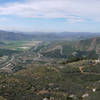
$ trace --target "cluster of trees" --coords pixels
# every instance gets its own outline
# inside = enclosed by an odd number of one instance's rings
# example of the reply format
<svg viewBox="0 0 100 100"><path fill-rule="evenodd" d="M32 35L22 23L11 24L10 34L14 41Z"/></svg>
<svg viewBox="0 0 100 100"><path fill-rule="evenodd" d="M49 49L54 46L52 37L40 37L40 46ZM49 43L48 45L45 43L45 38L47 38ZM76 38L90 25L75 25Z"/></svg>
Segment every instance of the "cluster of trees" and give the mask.
<svg viewBox="0 0 100 100"><path fill-rule="evenodd" d="M21 51L13 50L4 49L0 49L0 57L4 56L5 55L10 55L18 53L21 53Z"/></svg>

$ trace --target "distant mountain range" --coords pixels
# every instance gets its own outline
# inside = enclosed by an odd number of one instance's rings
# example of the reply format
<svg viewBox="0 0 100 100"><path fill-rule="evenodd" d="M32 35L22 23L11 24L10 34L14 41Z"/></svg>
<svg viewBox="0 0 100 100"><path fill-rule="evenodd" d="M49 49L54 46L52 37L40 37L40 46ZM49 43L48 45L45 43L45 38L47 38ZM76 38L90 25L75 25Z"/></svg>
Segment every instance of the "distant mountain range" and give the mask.
<svg viewBox="0 0 100 100"><path fill-rule="evenodd" d="M54 32L50 33L49 31L48 33L42 32L38 32L28 33L18 32L14 32L4 31L0 30L0 41L6 40L10 41L8 40L15 40L13 41L17 40L15 41L20 40L71 40L69 41L74 40L78 40L90 38L98 36L100 36L100 33L96 33L82 32L62 32L58 33Z"/></svg>
<svg viewBox="0 0 100 100"><path fill-rule="evenodd" d="M26 40L31 39L33 38L29 35L20 33L11 32L5 31L0 30L0 41L9 40L7 41L18 40Z"/></svg>

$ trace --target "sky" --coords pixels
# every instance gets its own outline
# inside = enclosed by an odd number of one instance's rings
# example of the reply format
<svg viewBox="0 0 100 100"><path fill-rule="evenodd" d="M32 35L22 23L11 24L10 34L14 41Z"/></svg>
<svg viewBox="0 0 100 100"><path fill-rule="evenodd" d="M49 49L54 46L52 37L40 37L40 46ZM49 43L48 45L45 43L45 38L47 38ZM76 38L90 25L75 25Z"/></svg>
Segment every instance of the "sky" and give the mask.
<svg viewBox="0 0 100 100"><path fill-rule="evenodd" d="M6 30L19 31L31 32L36 31L41 32L63 32L67 31L74 32L100 32L100 0L0 0L0 29Z"/></svg>

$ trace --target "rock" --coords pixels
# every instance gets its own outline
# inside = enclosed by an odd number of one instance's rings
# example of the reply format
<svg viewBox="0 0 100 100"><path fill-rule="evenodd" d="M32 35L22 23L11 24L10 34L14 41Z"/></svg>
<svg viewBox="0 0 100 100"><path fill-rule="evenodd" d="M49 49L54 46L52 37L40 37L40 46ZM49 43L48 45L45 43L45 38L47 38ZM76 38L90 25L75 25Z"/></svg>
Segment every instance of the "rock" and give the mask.
<svg viewBox="0 0 100 100"><path fill-rule="evenodd" d="M93 88L92 91L95 92L96 92L96 88Z"/></svg>
<svg viewBox="0 0 100 100"><path fill-rule="evenodd" d="M87 93L83 95L82 94L82 98L88 97L90 95Z"/></svg>
<svg viewBox="0 0 100 100"><path fill-rule="evenodd" d="M43 100L48 100L48 98L44 98Z"/></svg>

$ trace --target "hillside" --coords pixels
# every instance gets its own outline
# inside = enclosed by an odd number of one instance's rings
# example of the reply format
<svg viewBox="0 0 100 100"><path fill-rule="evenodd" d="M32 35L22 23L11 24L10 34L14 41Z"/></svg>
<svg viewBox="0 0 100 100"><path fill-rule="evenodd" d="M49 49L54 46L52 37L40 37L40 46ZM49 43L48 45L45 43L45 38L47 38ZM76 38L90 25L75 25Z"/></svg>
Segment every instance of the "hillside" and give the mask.
<svg viewBox="0 0 100 100"><path fill-rule="evenodd" d="M13 74L3 74L5 73L0 74L0 95L1 97L6 99L7 100L44 100L44 98L47 98L47 100L88 100L92 100L94 97L94 100L99 100L100 96L99 94L100 92L100 74L99 70L100 68L100 64L95 64L95 62L93 62L91 63L92 60L82 60L80 61L67 64L48 65L40 64L31 64L31 66L26 66L28 67L24 69L17 72ZM80 70L81 66L83 71ZM94 93L93 89L96 89ZM93 65L94 64L96 65Z"/></svg>
<svg viewBox="0 0 100 100"><path fill-rule="evenodd" d="M95 100L99 100L100 96L100 67L100 62L98 59L98 54L95 50L94 46L98 46L100 41L99 36L98 38L94 38L78 41L68 41L64 40L48 41L35 41L5 41L1 42L0 55L0 99L7 100L92 100L93 97L94 99ZM82 47L87 47L88 44L88 48L92 46L94 48L90 50L88 50L85 48L79 49Z"/></svg>
<svg viewBox="0 0 100 100"><path fill-rule="evenodd" d="M78 44L78 48L81 50L91 51L94 50L98 53L100 52L100 37L97 37L88 39L84 40L81 40Z"/></svg>
<svg viewBox="0 0 100 100"><path fill-rule="evenodd" d="M77 42L73 41L75 42L71 41L73 42L65 41L63 41L61 42L50 43L47 47L46 45L46 48L42 48L40 51L41 54L46 57L53 58L61 58L68 59L74 57L81 58L85 57L86 58L96 58L97 57L97 53L96 53L95 49L93 49L89 51L86 49L81 48L83 49L79 49L84 46L83 44L79 44L82 42L80 41L75 41ZM86 47L88 45L86 44L85 44Z"/></svg>

